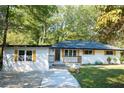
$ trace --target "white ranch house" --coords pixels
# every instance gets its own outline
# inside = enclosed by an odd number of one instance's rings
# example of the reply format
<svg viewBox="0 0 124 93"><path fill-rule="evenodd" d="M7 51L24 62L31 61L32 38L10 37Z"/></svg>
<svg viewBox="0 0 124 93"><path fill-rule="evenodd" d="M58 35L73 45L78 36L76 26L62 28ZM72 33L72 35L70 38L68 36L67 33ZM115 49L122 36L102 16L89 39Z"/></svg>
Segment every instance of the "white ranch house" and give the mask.
<svg viewBox="0 0 124 93"><path fill-rule="evenodd" d="M45 71L49 70L49 67L56 64L83 64L95 64L96 62L99 63L108 64L107 58L110 57L112 58L111 63L115 63L114 61L115 58L116 60L116 64L120 64L119 57L120 59L120 52L124 50L124 49L118 48L113 46L100 43L92 41L88 41L72 40L67 40L69 41L64 41L51 46L52 45L7 45L6 49L4 50L3 69L3 70L8 71L27 71L38 70Z"/></svg>

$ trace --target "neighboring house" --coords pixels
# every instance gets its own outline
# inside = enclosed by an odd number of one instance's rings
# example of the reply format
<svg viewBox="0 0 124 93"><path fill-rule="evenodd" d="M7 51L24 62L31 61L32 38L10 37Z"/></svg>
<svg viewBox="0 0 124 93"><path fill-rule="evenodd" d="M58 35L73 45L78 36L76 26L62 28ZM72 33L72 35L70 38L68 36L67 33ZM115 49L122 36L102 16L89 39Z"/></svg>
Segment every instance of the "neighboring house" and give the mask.
<svg viewBox="0 0 124 93"><path fill-rule="evenodd" d="M56 44L52 46L48 45L43 45L45 46L40 45L36 46L37 45L8 45L5 50L4 53L4 65L3 70L10 71L27 71L36 70L47 71L51 65L56 64L69 64L73 63L84 64L94 64L100 62L101 62L104 64L108 64L107 58L109 57L113 58L112 59L111 63L115 63L114 60L116 57L116 63L119 64L120 62L119 60L120 56L120 52L124 50L116 47L100 43L91 41L70 40L69 40L68 41L64 41Z"/></svg>

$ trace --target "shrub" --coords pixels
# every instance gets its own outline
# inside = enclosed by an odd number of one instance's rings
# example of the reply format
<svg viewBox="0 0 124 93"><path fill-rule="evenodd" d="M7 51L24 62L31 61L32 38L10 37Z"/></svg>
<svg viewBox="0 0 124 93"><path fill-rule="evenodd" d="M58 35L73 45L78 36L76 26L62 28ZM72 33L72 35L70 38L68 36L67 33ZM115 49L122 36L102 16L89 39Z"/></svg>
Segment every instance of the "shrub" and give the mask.
<svg viewBox="0 0 124 93"><path fill-rule="evenodd" d="M104 63L97 61L96 60L95 65L102 65Z"/></svg>
<svg viewBox="0 0 124 93"><path fill-rule="evenodd" d="M91 65L91 63L87 63L87 65Z"/></svg>
<svg viewBox="0 0 124 93"><path fill-rule="evenodd" d="M121 64L124 63L124 57L120 57L120 60Z"/></svg>
<svg viewBox="0 0 124 93"><path fill-rule="evenodd" d="M113 61L116 63L117 62L117 58L113 58Z"/></svg>
<svg viewBox="0 0 124 93"><path fill-rule="evenodd" d="M112 63L111 62L112 58L110 57L107 58L108 64Z"/></svg>
<svg viewBox="0 0 124 93"><path fill-rule="evenodd" d="M75 68L69 68L68 70L73 73L77 71L76 70Z"/></svg>
<svg viewBox="0 0 124 93"><path fill-rule="evenodd" d="M74 67L72 66L67 69L72 73L79 73L80 71L80 67Z"/></svg>

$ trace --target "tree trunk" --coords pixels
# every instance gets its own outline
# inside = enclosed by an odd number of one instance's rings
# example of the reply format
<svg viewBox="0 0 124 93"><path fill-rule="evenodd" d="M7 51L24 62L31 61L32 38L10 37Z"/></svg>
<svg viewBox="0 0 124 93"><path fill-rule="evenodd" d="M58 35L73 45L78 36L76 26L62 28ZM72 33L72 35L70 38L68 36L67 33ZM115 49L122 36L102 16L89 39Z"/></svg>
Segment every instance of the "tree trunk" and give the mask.
<svg viewBox="0 0 124 93"><path fill-rule="evenodd" d="M6 45L6 40L8 28L8 24L9 16L9 4L6 9L6 13L5 22L5 27L4 32L3 41L1 53L1 57L0 66L0 70L2 70L3 64L3 53L5 49Z"/></svg>
<svg viewBox="0 0 124 93"><path fill-rule="evenodd" d="M41 43L44 44L45 43L46 33L47 25L48 24L44 23L43 34L43 35Z"/></svg>

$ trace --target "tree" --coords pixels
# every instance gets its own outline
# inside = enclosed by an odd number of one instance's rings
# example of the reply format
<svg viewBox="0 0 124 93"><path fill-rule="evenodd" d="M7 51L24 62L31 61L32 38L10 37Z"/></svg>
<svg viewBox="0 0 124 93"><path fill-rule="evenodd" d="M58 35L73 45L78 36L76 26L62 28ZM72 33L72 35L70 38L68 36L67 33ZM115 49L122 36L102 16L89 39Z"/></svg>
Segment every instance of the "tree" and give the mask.
<svg viewBox="0 0 124 93"><path fill-rule="evenodd" d="M109 44L117 45L117 42L120 42L121 39L121 42L123 37L124 39L124 23L123 25L124 21L124 7L122 6L114 6L110 5L108 6L101 6L97 7L101 10L101 15L98 17L96 27L97 34L97 38L99 38L99 41L106 43L111 43Z"/></svg>
<svg viewBox="0 0 124 93"><path fill-rule="evenodd" d="M55 36L55 40L58 42L65 40L72 40L77 39L84 40L88 40L92 39L92 35L94 35L94 33L93 28L95 27L95 23L97 18L97 11L95 7L96 6L59 6L58 8L59 12L56 18L54 18L58 21L57 22L55 25L54 27L53 25L53 30L54 30L56 31L52 31L56 34Z"/></svg>
<svg viewBox="0 0 124 93"><path fill-rule="evenodd" d="M2 58L1 56L0 67L0 71L2 69L3 63L3 53L5 49L6 45L6 38L8 29L9 21L9 4L6 8L6 12L5 23L5 28L4 32L3 41L1 53Z"/></svg>
<svg viewBox="0 0 124 93"><path fill-rule="evenodd" d="M44 44L47 42L45 42L47 38L46 36L48 31L49 31L49 28L51 24L50 23L50 18L55 14L53 13L57 12L57 7L55 6L26 6L26 9L25 10L30 16L27 21L30 23L26 25L28 30L30 28L31 28L30 31L31 29L32 39L36 42L35 44Z"/></svg>

